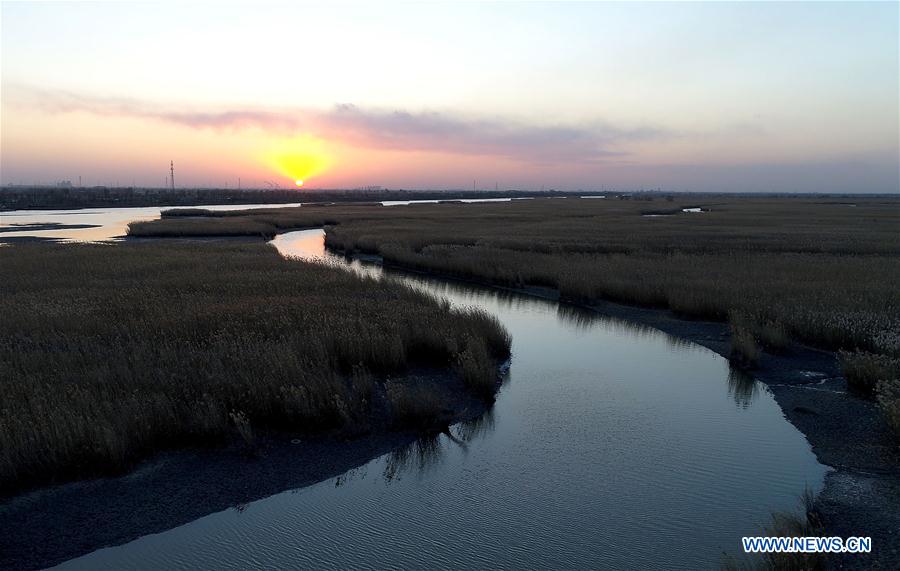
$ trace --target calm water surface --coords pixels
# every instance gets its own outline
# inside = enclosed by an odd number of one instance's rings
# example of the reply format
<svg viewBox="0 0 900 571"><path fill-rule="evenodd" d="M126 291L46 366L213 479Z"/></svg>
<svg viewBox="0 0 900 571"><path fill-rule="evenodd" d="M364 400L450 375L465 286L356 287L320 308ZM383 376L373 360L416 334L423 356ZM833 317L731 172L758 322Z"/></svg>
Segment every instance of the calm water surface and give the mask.
<svg viewBox="0 0 900 571"><path fill-rule="evenodd" d="M118 208L107 208L64 210L21 210L0 212L0 243L4 237L14 238L31 237L55 239L61 241L114 241L125 237L128 222L155 220L159 218L161 210L176 208L197 208L217 211L268 208L299 207L304 203L181 206ZM415 200L411 201L383 201L382 206L399 206L422 203L438 203L440 200ZM466 203L493 202L510 202L511 198L497 199L467 199L455 201ZM54 229L35 229L26 227L35 224L57 224L61 226ZM89 225L94 227L84 228L66 227L66 226ZM517 198L514 200L528 200L528 198ZM23 226L21 230L14 229Z"/></svg>
<svg viewBox="0 0 900 571"><path fill-rule="evenodd" d="M731 372L726 361L711 351L652 330L547 301L413 275L385 272L383 279L395 279L446 298L456 305L481 307L498 316L513 335L513 363L492 411L477 422L453 427L451 437L443 435L376 459L337 478L214 514L160 534L149 535L120 546L103 549L61 565L61 569L296 568L537 568L717 568L722 552L738 553L741 536L758 533L775 510L795 510L805 486L820 490L826 469L816 461L805 438L787 422L765 386ZM322 258L329 263L346 263L325 253L321 230L283 234L272 242L285 255ZM380 268L355 263L357 270L381 276Z"/></svg>
<svg viewBox="0 0 900 571"><path fill-rule="evenodd" d="M55 239L62 241L95 241L116 240L125 236L128 222L159 219L161 210L179 207L137 207L135 208L107 208L68 210L21 210L0 212L0 229L14 228L18 226L41 224L58 224L62 226L83 225L96 226L89 228L64 228L45 230L36 230L25 228L19 231L12 230L0 233L0 241L4 237L35 237ZM210 205L182 208L199 208L211 210L233 210L300 206L301 203L289 204Z"/></svg>

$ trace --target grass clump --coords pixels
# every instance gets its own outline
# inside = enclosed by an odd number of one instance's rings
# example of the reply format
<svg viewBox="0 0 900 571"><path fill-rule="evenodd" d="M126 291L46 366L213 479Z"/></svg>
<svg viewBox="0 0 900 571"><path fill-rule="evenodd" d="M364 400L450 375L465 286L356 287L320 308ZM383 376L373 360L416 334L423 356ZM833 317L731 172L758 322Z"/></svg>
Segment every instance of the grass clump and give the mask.
<svg viewBox="0 0 900 571"><path fill-rule="evenodd" d="M282 259L273 248L261 243L144 243L115 245L17 244L0 249L0 474L0 494L77 477L120 471L159 449L243 440L249 449L266 430L352 432L381 421L374 403L381 402L385 376L403 376L412 366L452 370L467 347L478 341L489 350L465 357L486 360L477 365L487 370L509 354L508 333L483 313L456 309L412 288L359 277L334 267Z"/></svg>
<svg viewBox="0 0 900 571"><path fill-rule="evenodd" d="M782 353L789 347L791 340L785 328L782 324L772 321L765 321L758 317L752 317L732 310L729 314L729 322L731 333L731 345L729 358L735 365L745 368L752 368L758 365L764 348L773 353Z"/></svg>
<svg viewBox="0 0 900 571"><path fill-rule="evenodd" d="M892 430L898 442L900 442L900 380L895 380L881 381L876 388L876 398L878 405L888 424Z"/></svg>
<svg viewBox="0 0 900 571"><path fill-rule="evenodd" d="M771 537L816 537L824 535L824 529L817 511L814 506L814 495L808 490L804 493L803 500L804 513L783 512L772 514L772 524L766 527L764 535ZM777 571L812 571L826 568L826 553L765 553L763 557L763 563L762 568Z"/></svg>
<svg viewBox="0 0 900 571"><path fill-rule="evenodd" d="M752 368L758 366L761 353L761 349L753 332L742 326L732 323L731 326L731 341L729 359L735 364L740 367L747 368Z"/></svg>
<svg viewBox="0 0 900 571"><path fill-rule="evenodd" d="M457 359L457 367L466 386L471 390L486 400L493 400L499 381L497 368L490 365L492 361L489 355L489 351L483 339L475 337L468 337L464 342L464 347L459 353Z"/></svg>
<svg viewBox="0 0 900 571"><path fill-rule="evenodd" d="M724 556L721 567L725 570L734 571L740 570L779 571L815 571L826 568L826 553L766 553L754 555L744 555L743 560L730 556ZM788 512L773 513L771 523L765 528L763 535L769 537L821 537L826 533L815 504L815 495L807 488L801 498L802 513Z"/></svg>
<svg viewBox="0 0 900 571"><path fill-rule="evenodd" d="M848 387L855 391L864 395L872 395L880 382L885 381L897 381L900 377L900 358L889 355L882 355L865 352L853 352L841 351L839 355L842 371L847 381Z"/></svg>

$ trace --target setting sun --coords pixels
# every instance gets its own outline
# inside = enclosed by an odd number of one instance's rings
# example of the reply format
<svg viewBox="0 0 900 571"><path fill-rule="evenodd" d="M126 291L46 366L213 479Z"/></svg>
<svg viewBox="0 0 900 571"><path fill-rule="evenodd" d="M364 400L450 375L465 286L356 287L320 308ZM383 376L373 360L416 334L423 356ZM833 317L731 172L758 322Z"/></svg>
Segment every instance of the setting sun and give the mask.
<svg viewBox="0 0 900 571"><path fill-rule="evenodd" d="M314 177L327 169L331 162L329 154L324 148L323 141L308 135L280 141L265 154L265 161L272 168L293 182L297 187L301 187L310 177Z"/></svg>

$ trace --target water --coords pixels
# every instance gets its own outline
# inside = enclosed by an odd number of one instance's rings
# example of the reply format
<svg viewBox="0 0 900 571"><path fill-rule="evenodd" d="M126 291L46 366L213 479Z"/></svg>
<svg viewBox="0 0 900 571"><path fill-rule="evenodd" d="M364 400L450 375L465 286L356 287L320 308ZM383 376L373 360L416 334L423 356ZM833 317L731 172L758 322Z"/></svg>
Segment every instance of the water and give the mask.
<svg viewBox="0 0 900 571"><path fill-rule="evenodd" d="M299 207L304 203L282 204L203 205L185 207L163 207L105 208L62 210L21 210L0 212L0 244L7 238L44 238L67 242L71 241L82 242L115 241L125 237L128 222L147 221L159 219L161 210L176 208L194 208L218 211L267 208ZM384 201L381 205L388 206L435 203L441 200L413 200L409 201ZM464 199L455 201L464 203L497 202L510 202L510 197L496 199ZM26 226L39 224L59 225L55 228L30 228ZM24 227L20 230L9 230L18 226ZM514 200L528 200L531 198L517 198ZM91 226L79 228L75 226Z"/></svg>
<svg viewBox="0 0 900 571"><path fill-rule="evenodd" d="M649 214L642 214L642 217L648 218L665 217L674 216L678 213L673 211L674 212L669 212ZM680 209L682 213L700 213L707 212L709 211L699 207L689 207Z"/></svg>
<svg viewBox="0 0 900 571"><path fill-rule="evenodd" d="M497 315L514 336L511 366L494 408L477 422L453 427L452 438L443 434L374 460L337 478L212 514L182 526L89 554L59 566L63 569L108 568L296 568L310 569L377 568L718 568L722 552L739 553L741 536L759 533L774 511L795 511L805 486L820 490L826 468L817 463L805 438L785 420L766 387L731 371L726 361L709 350L654 330L543 300L357 264L356 270L398 280L446 298L458 306L479 306ZM272 242L285 255L323 258L327 263L346 263L325 251L321 230L283 234Z"/></svg>
<svg viewBox="0 0 900 571"><path fill-rule="evenodd" d="M61 226L57 229L40 229L26 228L16 231L0 231L0 242L6 237L14 238L29 237L55 239L61 241L101 241L116 240L125 236L128 222L158 220L161 210L177 207L137 207L135 208L106 208L67 210L21 210L0 212L0 230L26 225L45 224L57 224ZM288 204L213 205L205 205L190 207L212 210L234 210L264 208L293 207L300 206L301 203ZM67 226L89 225L94 227L86 228L67 228Z"/></svg>
<svg viewBox="0 0 900 571"><path fill-rule="evenodd" d="M437 204L443 202L474 203L509 202L516 200L531 200L531 197L516 197L514 198L496 198L474 199L458 199L452 198L428 200L395 200L383 201L380 203L384 206L405 206L413 204Z"/></svg>

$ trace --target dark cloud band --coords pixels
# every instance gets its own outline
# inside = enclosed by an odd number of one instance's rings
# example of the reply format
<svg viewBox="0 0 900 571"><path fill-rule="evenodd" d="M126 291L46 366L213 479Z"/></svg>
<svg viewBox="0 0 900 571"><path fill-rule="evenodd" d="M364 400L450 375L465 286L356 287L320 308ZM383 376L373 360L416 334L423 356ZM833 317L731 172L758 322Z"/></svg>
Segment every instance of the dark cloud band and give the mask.
<svg viewBox="0 0 900 571"><path fill-rule="evenodd" d="M295 109L264 110L250 109L203 111L166 107L139 100L95 97L64 91L38 90L20 87L16 89L16 99L22 103L37 106L49 112L85 112L101 116L120 116L162 121L196 129L258 129L283 133L311 132L317 135L364 147L437 152L500 157L527 162L546 163L573 162L590 163L625 154L620 146L630 141L666 136L665 130L655 128L621 128L599 120L580 126L541 126L503 119L480 119L445 113L371 110L345 104L325 110Z"/></svg>

